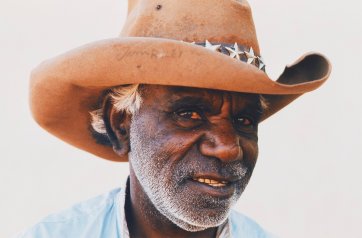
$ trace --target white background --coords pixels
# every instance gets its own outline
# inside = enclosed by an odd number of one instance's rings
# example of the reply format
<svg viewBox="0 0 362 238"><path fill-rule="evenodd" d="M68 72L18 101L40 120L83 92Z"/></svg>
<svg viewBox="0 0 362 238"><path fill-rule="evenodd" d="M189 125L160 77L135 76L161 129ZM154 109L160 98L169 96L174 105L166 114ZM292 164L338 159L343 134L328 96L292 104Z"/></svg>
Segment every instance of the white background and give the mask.
<svg viewBox="0 0 362 238"><path fill-rule="evenodd" d="M267 63L267 71L272 78L276 78L282 71L285 65L292 62L306 51L319 51L328 56L334 66L331 78L323 87L302 97L276 115L260 125L260 154L258 163L250 184L236 208L252 217L269 230L281 237L303 238L308 237L360 237L360 228L362 220L362 108L361 98L362 84L361 70L362 38L361 1L293 0L276 0L272 1L250 0L263 57ZM0 0L0 85L1 89L0 158L0 237L8 237L29 226L48 214L67 207L74 203L117 187L128 174L128 164L118 164L102 160L68 145L45 132L32 120L28 105L28 83L30 70L43 60L88 42L117 36L125 19L127 2L123 0L35 0L29 1Z"/></svg>

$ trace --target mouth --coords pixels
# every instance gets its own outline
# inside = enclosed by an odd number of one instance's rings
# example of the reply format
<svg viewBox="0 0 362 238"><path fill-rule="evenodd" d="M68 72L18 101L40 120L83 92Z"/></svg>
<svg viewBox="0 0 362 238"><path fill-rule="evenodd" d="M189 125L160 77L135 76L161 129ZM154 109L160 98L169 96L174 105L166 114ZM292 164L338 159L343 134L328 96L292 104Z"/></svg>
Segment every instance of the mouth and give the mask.
<svg viewBox="0 0 362 238"><path fill-rule="evenodd" d="M192 178L192 180L209 186L214 187L223 187L227 186L230 182L223 180L216 180L209 178Z"/></svg>
<svg viewBox="0 0 362 238"><path fill-rule="evenodd" d="M204 175L206 176L199 176L193 177L189 179L189 184L194 192L208 195L213 197L226 198L230 198L236 192L237 188L237 184L238 180L231 180L224 178L223 178L216 176L210 176Z"/></svg>

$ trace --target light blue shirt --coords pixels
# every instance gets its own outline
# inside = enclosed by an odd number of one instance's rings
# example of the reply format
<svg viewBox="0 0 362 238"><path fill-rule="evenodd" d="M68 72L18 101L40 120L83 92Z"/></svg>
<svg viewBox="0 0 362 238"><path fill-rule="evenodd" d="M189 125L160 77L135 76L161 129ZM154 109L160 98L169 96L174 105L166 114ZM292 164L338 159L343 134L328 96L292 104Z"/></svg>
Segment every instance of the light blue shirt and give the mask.
<svg viewBox="0 0 362 238"><path fill-rule="evenodd" d="M28 230L15 237L19 238L129 238L127 225L125 217L124 207L125 201L125 193L124 189L115 189L108 193L88 200L80 203L68 209L56 214L50 215ZM227 222L218 233L218 238L272 238L272 236L264 230L255 222L249 218L235 211L231 211Z"/></svg>

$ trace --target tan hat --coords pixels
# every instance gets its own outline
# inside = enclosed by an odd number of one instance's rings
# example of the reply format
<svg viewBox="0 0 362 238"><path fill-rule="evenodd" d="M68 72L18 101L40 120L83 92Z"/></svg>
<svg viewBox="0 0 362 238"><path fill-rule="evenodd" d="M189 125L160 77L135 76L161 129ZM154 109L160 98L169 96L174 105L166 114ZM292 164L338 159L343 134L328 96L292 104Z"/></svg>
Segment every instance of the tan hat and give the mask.
<svg viewBox="0 0 362 238"><path fill-rule="evenodd" d="M99 99L104 90L115 86L127 84L150 84L173 85L262 94L267 100L269 105L262 118L264 120L304 93L318 88L330 75L331 65L325 57L317 53L305 54L293 64L289 65L276 81L271 80L264 71L265 65L261 57L250 7L246 0L129 0L128 17L120 37L91 43L44 62L33 71L30 86L30 103L34 118L46 130L70 144L105 159L117 161L127 161L127 157L123 158L117 156L111 147L96 143L90 131L91 118L89 113L99 105Z"/></svg>

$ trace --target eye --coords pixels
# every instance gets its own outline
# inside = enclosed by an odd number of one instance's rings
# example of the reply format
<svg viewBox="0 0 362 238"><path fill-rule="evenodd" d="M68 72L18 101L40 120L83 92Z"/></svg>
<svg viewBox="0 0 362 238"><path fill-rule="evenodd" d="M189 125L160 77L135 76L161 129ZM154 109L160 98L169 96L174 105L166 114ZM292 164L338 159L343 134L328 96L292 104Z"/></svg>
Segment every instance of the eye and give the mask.
<svg viewBox="0 0 362 238"><path fill-rule="evenodd" d="M190 110L188 110L184 111L176 112L177 115L181 117L186 119L197 120L201 120L202 118L201 116L198 112Z"/></svg>
<svg viewBox="0 0 362 238"><path fill-rule="evenodd" d="M189 108L186 108L175 111L173 114L175 114L173 118L179 127L187 129L194 129L204 124L205 120L205 118L202 113L203 112L196 109Z"/></svg>
<svg viewBox="0 0 362 238"><path fill-rule="evenodd" d="M237 119L236 117L236 122L238 126L249 127L250 127L254 126L254 122L250 119L246 117L238 117Z"/></svg>

